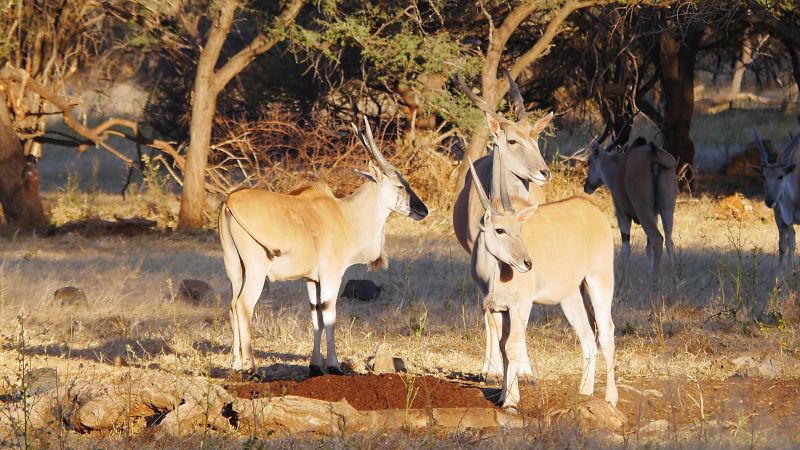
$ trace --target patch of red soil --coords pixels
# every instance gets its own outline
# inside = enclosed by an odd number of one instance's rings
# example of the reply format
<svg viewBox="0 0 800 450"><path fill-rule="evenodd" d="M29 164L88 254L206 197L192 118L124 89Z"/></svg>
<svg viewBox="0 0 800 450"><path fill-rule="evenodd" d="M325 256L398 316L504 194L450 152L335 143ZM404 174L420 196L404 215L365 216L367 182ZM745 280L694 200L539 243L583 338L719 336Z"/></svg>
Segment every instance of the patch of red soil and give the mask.
<svg viewBox="0 0 800 450"><path fill-rule="evenodd" d="M236 383L226 384L226 389L241 398L249 399L274 396L292 395L334 402L344 399L357 410L407 409L415 409L469 407L492 408L493 404L485 399L480 389L428 376L411 377L406 375L388 374L381 375L367 374L339 376L326 375L307 379L301 382L287 381Z"/></svg>

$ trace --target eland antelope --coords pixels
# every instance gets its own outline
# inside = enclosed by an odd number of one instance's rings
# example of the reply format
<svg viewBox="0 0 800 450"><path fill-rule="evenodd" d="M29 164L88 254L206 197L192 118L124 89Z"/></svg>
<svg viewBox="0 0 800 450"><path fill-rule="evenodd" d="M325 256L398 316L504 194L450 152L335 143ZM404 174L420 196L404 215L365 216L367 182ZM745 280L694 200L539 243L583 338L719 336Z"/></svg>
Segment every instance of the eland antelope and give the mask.
<svg viewBox="0 0 800 450"><path fill-rule="evenodd" d="M503 372L501 400L504 408L515 408L519 401L519 362L527 360L525 332L533 303L553 305L560 305L567 319L578 335L583 355L580 394L593 395L598 340L602 349L607 371L606 400L615 406L618 399L614 373L614 326L611 314L614 286L614 246L611 228L603 213L585 198L576 197L539 206L518 198L511 198L501 185L500 198L490 201L478 181L474 185L484 212L472 253L471 264L473 278L484 296L483 305L502 334L492 337L500 342ZM470 163L471 176L477 181L477 173Z"/></svg>
<svg viewBox="0 0 800 450"><path fill-rule="evenodd" d="M617 149L617 142L613 142L604 150L599 142L593 142L588 159L588 172L583 191L589 195L605 183L611 194L620 231L622 244L621 253L624 261L628 260L630 253L631 221L641 224L647 237L646 251L649 261L650 274L658 274L664 245L674 273L674 263L672 233L674 213L678 188L675 159L668 153L640 137L624 147ZM660 214L664 233L663 237L658 228L658 218Z"/></svg>
<svg viewBox="0 0 800 450"><path fill-rule="evenodd" d="M369 124L365 117L366 137L353 125L356 134L377 165L370 161L368 171L359 173L369 180L347 198L336 198L325 184L317 183L308 184L285 195L258 189L245 189L231 193L222 205L219 220L219 230L226 270L232 287L232 298L230 314L233 333L233 370L253 370L254 360L251 345L251 319L266 278L276 281L304 278L307 283L313 331L313 349L310 365L310 376L322 374L321 334L325 328L327 351L325 363L328 373L341 374L335 348L334 330L336 319L336 303L342 276L350 265L368 263L371 268L385 267L387 263L384 247L384 231L386 220L392 211L419 221L427 216L428 210L403 177L385 158L375 144Z"/></svg>
<svg viewBox="0 0 800 450"><path fill-rule="evenodd" d="M760 153L761 165L750 167L762 176L764 185L764 200L766 205L773 210L778 232L779 265L783 267L785 255L788 260L788 267L791 269L796 246L794 224L800 223L800 176L795 169L800 159L800 153L796 152L800 144L800 132L797 133L780 155L775 163L769 163L767 151L757 130L753 129L754 137Z"/></svg>
<svg viewBox="0 0 800 450"><path fill-rule="evenodd" d="M513 196L527 199L538 204L545 203L545 195L540 186L550 180L551 174L542 156L538 143L538 136L552 120L554 114L550 113L532 124L525 109L524 102L516 84L508 71L504 70L505 75L510 85L509 94L516 121L510 121L499 114L487 104L485 100L474 94L461 78L455 78L460 88L484 114L490 133L490 138L493 149L492 153L475 160L474 166L483 189L496 195L499 189L498 165L494 162L497 156L502 155L504 159L504 175L507 191ZM456 238L467 253L471 252L484 211L479 199L472 186L474 180L470 177L466 177L453 208L453 225ZM484 362L481 372L484 377L499 376L502 372L502 365L492 365L491 361L498 361L490 355L498 355L500 351L498 342L490 340L490 329L493 325L487 313L485 317L486 337ZM526 355L520 373L526 376L533 376L533 370Z"/></svg>

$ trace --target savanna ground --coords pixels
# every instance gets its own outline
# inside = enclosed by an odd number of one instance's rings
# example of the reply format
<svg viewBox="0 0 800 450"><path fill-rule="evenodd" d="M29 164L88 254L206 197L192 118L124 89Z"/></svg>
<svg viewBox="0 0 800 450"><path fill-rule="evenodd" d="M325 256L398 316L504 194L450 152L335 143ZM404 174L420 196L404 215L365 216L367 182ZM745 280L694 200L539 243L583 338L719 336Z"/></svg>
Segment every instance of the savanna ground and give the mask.
<svg viewBox="0 0 800 450"><path fill-rule="evenodd" d="M739 175L727 179L705 172L694 196L681 195L676 214L676 284L667 281L653 287L648 280L642 230L635 226L633 255L626 267L617 261L615 306L617 375L625 424L614 430L588 425L568 413L583 401L577 394L581 359L577 338L557 307L535 306L528 331L528 352L541 377L536 383L523 383L523 428L484 431L428 430L331 437L221 433L197 430L184 437L154 436L138 425L102 433L31 429L7 438L2 445L142 448L207 447L546 447L647 446L680 447L794 447L800 445L800 280L796 269L783 278L777 270L776 231L772 215L757 195L749 197L752 208L741 220L720 212L720 185L758 192L758 182ZM216 231L189 236L160 232L135 237L64 235L45 237L8 231L0 240L0 395L0 413L14 401L20 375L31 368L54 367L61 383L107 379L136 367L152 373L195 375L226 382L231 336L227 312L230 296ZM483 350L483 322L478 296L469 275L468 256L454 239L448 211L436 209L422 224L392 216L387 227L388 270L368 274L363 266L350 269L345 278L370 278L384 288L378 300L370 302L339 298L337 340L339 357L349 372L368 373L369 358L379 352L403 358L410 376L429 375L480 388L490 400L497 394L496 385L478 382ZM303 380L311 350L311 329L304 283L298 281L271 284L257 307L254 322L254 347L262 378ZM174 223L178 199L152 183L123 202L118 195L81 191L74 180L44 196L56 223L83 218L140 215L158 220L163 227ZM698 119L698 139L704 158L711 160L749 141L749 125L761 122L763 134L781 148L794 124L793 118L756 115ZM184 278L207 280L217 294L214 302L198 305L177 300L177 284ZM580 192L580 170L556 166L557 178L546 188L552 200ZM54 306L53 290L72 285L85 290L89 306ZM590 197L605 212L616 230L607 190ZM605 365L599 362L595 398L603 398ZM723 138L704 141L704 129ZM669 279L668 264L661 276Z"/></svg>

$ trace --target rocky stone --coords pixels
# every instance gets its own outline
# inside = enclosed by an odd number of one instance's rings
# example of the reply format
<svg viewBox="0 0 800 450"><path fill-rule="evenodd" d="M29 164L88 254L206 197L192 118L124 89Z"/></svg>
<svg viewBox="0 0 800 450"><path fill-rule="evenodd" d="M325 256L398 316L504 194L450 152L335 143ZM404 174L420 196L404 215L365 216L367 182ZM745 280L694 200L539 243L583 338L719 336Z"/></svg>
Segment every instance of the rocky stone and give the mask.
<svg viewBox="0 0 800 450"><path fill-rule="evenodd" d="M381 374L394 373L400 373L407 372L405 364L402 358L390 356L380 351L368 359L368 366L373 373Z"/></svg>
<svg viewBox="0 0 800 450"><path fill-rule="evenodd" d="M659 419L651 422L640 427L638 431L638 434L643 437L662 437L666 436L669 432L670 428L670 424L667 420Z"/></svg>
<svg viewBox="0 0 800 450"><path fill-rule="evenodd" d="M382 288L370 280L353 279L355 280L348 280L342 292L342 297L357 299L361 301L372 301L377 299L381 292Z"/></svg>
<svg viewBox="0 0 800 450"><path fill-rule="evenodd" d="M54 304L62 306L87 306L88 304L85 293L80 289L72 286L68 286L57 289L53 294L53 298Z"/></svg>
<svg viewBox="0 0 800 450"><path fill-rule="evenodd" d="M556 411L550 415L561 421L577 420L582 426L592 429L603 429L611 431L617 431L622 429L626 422L626 418L624 414L604 400L595 398L581 403L575 408L564 409Z"/></svg>
<svg viewBox="0 0 800 450"><path fill-rule="evenodd" d="M56 369L52 368L38 368L31 370L24 374L17 393L19 397L25 394L31 396L41 394L52 390L56 388L58 384L58 378Z"/></svg>
<svg viewBox="0 0 800 450"><path fill-rule="evenodd" d="M178 290L178 299L190 303L210 303L214 297L214 292L210 285L204 281L193 279L185 279L181 281Z"/></svg>
<svg viewBox="0 0 800 450"><path fill-rule="evenodd" d="M772 357L768 356L764 358L758 366L758 372L763 378L772 379L779 378L782 373L782 369Z"/></svg>

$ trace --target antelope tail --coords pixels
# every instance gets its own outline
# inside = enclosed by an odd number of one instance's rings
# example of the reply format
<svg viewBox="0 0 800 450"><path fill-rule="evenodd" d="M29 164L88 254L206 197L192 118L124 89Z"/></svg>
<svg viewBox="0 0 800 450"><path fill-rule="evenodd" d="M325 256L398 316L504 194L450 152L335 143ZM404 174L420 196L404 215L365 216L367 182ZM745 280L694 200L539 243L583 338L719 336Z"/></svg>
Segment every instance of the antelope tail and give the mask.
<svg viewBox="0 0 800 450"><path fill-rule="evenodd" d="M580 285L580 292L582 297L583 303L584 308L586 312L593 332L595 336L595 340L597 340L598 334L598 328L595 316L595 313L588 287L586 280L584 279Z"/></svg>

